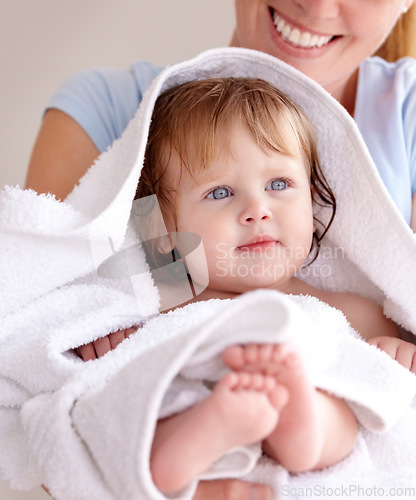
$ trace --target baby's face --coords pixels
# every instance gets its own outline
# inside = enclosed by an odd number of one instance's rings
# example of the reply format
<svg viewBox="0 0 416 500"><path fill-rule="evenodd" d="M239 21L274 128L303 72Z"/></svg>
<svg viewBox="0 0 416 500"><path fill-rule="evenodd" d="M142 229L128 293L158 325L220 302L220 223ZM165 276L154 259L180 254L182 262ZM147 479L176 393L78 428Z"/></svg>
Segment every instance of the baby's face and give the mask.
<svg viewBox="0 0 416 500"><path fill-rule="evenodd" d="M192 177L184 170L176 201L177 230L199 234L202 239L208 264L209 288L220 291L239 293L259 288L287 289L293 276L308 256L311 247L313 232L312 198L309 179L302 156L290 157L274 152L267 153L260 148L247 129L239 125L232 133L230 151L217 153L209 168L201 171ZM179 166L174 159L169 167L170 173L176 172Z"/></svg>

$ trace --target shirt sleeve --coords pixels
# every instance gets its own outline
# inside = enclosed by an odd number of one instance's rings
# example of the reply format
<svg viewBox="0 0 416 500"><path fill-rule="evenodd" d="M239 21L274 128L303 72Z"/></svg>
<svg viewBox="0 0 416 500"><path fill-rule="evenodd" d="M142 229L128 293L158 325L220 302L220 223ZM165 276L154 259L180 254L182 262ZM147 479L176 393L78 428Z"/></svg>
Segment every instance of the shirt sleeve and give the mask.
<svg viewBox="0 0 416 500"><path fill-rule="evenodd" d="M377 57L370 58L360 65L359 80L354 117L380 175L393 200L406 221L410 225L412 208L412 196L416 189L416 60L409 58L403 58L393 63L389 63Z"/></svg>
<svg viewBox="0 0 416 500"><path fill-rule="evenodd" d="M406 146L407 153L409 164L409 170L412 192L412 196L416 191L416 63L412 63L406 72L404 85L406 89L406 97L403 104L403 123Z"/></svg>
<svg viewBox="0 0 416 500"><path fill-rule="evenodd" d="M84 70L68 79L51 98L46 109L54 108L62 111L69 115L84 129L100 152L106 150L122 133L138 108L144 93L154 78L160 72L162 68L143 61L136 61L129 71L115 68L96 68Z"/></svg>

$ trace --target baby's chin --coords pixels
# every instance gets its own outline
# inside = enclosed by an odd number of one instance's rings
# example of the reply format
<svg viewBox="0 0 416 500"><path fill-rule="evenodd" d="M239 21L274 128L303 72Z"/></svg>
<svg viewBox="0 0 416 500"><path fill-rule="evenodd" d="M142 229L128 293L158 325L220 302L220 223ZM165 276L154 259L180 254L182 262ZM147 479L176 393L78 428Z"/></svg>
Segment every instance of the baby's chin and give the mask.
<svg viewBox="0 0 416 500"><path fill-rule="evenodd" d="M209 288L223 294L229 294L230 296L234 296L260 289L276 290L284 292L289 286L290 282L290 278L285 277L280 279L276 279L262 276L260 277L250 277L252 278L244 277L237 279L234 278L228 281L225 277L219 282L213 281L210 282Z"/></svg>

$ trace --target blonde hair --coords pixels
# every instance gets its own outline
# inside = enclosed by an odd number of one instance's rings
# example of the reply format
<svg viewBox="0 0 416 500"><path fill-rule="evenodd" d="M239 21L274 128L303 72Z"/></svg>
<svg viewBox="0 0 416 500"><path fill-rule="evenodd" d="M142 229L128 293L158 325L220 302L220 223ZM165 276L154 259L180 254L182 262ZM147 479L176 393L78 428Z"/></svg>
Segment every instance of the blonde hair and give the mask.
<svg viewBox="0 0 416 500"><path fill-rule="evenodd" d="M402 14L391 32L381 47L377 51L375 54L390 62L393 62L403 57L409 56L410 57L416 58L416 4L413 4L406 13Z"/></svg>
<svg viewBox="0 0 416 500"><path fill-rule="evenodd" d="M175 194L177 186L166 185L166 172L172 155L176 155L180 161L179 180L184 168L193 176L201 168L207 168L212 160L218 146L218 139L221 138L221 144L229 144L234 123L241 123L246 126L259 146L266 151L274 151L290 156L302 155L310 180L315 202L332 207L332 216L328 225L316 239L318 244L329 228L335 214L335 198L321 170L317 152L315 135L312 126L303 111L284 94L264 80L247 78L219 78L188 82L167 90L158 97L154 108L142 172L135 198L140 198L156 194L164 214L169 213L175 222Z"/></svg>

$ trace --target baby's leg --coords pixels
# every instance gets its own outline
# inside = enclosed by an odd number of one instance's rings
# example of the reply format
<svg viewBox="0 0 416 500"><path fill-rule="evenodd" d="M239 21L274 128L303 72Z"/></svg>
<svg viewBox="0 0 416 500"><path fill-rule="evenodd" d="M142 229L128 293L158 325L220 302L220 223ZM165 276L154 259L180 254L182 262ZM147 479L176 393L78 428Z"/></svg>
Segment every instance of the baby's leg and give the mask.
<svg viewBox="0 0 416 500"><path fill-rule="evenodd" d="M159 421L156 429L151 456L151 469L155 485L165 493L177 491L183 488L196 476L204 471L217 459L234 446L251 444L265 438L276 426L278 411L270 402L268 395L269 391L276 391L276 382L274 378L257 373L231 373L224 376L217 384L209 397L187 410L172 417Z"/></svg>
<svg viewBox="0 0 416 500"><path fill-rule="evenodd" d="M328 466L344 457L351 449L354 443L356 430L355 418L344 402L317 390L312 385L300 356L286 344L276 345L252 345L245 346L233 346L224 351L224 360L231 369L261 372L274 377L278 386L283 385L289 393L288 403L279 410L278 425L263 443L264 450L291 472L300 472ZM337 448L340 440L342 441L343 426L353 425L352 431L348 436L348 443ZM327 446L329 438L336 442L334 449ZM274 395L272 390L269 395L272 405L274 402Z"/></svg>

